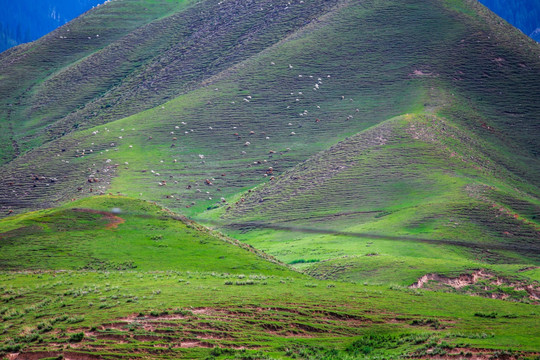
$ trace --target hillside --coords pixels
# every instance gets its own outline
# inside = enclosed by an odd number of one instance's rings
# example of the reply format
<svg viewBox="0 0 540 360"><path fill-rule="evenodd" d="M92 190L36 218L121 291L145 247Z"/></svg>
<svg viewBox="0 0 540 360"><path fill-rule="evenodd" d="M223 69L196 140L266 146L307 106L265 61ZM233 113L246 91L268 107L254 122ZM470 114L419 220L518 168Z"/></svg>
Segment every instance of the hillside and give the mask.
<svg viewBox="0 0 540 360"><path fill-rule="evenodd" d="M43 210L4 220L0 226L1 239L0 250L0 267L4 270L67 270L127 270L132 269L162 271L180 269L187 271L216 271L236 273L255 271L262 274L285 270L261 259L276 261L253 249L218 234L213 234L195 224L146 202L119 197L100 197L85 199L58 209ZM210 258L215 261L206 263Z"/></svg>
<svg viewBox="0 0 540 360"><path fill-rule="evenodd" d="M202 228L152 204L123 197L102 197L86 199L64 207L29 213L0 221L1 256L0 263L0 314L2 321L0 332L0 354L12 359L57 358L83 359L130 358L134 357L169 358L327 358L342 359L385 356L436 357L428 354L470 354L475 358L533 356L539 345L531 330L539 317L530 313L532 305L453 294L444 294L395 286L359 286L348 283L321 281L294 272L254 249Z"/></svg>
<svg viewBox="0 0 540 360"><path fill-rule="evenodd" d="M3 208L18 211L52 205L93 194L120 193L153 201L197 219L227 225L227 216L219 220L211 210L221 207L248 222L256 218L273 221L269 208L288 222L300 214L313 211L317 217L342 212L393 213L363 228L379 235L408 235L457 241L496 239L523 247L538 240L539 173L538 134L540 67L538 46L477 4L415 1L400 4L381 2L365 4L323 2L290 6L261 2L262 9L231 2L178 3L176 8L155 7L166 16L142 26L132 20L124 26L125 36L100 37L101 47L71 52L79 42L64 41L65 51L85 57L71 64L54 63L47 68L65 66L41 82L44 72L31 63L33 71L25 71L28 87L14 92L5 81L6 99L20 96L16 107L5 107L14 136L7 142L6 160L25 149L35 148L4 164L1 176ZM380 152L362 160L368 163L343 172L328 163L351 161L337 153L310 176L299 172L292 189L284 172L355 133L369 143L381 143ZM101 12L137 11L120 2L92 11L69 25L82 34L104 22ZM276 179L274 198L259 206L235 205L248 189ZM378 132L393 125L392 118L404 114L418 120L405 120L389 144ZM4 71L23 69L28 58L17 55L23 48L3 55L4 62L20 59ZM319 222L321 228L329 230L342 226L333 215ZM59 40L50 38L31 45L37 54ZM255 12L259 15L228 23L229 15ZM242 29L263 27L252 38L244 39ZM215 17L216 31L207 27L201 14ZM297 195L296 189L312 189L308 195L283 196L284 190ZM142 41L149 30L163 35ZM202 33L211 46L197 43ZM266 21L265 11L271 11L273 21ZM145 57L133 62L134 51ZM260 195L246 196L260 202ZM176 95L171 101L150 108ZM139 22L152 20L146 15Z"/></svg>
<svg viewBox="0 0 540 360"><path fill-rule="evenodd" d="M70 358L142 357L163 358L432 358L508 359L533 358L539 352L536 307L540 298L540 155L540 46L476 2L466 0L266 1L116 0L92 10L41 39L0 54L0 210L0 262L4 325L0 332L6 354L23 350L18 359L63 356ZM57 320L61 311L74 321Z"/></svg>

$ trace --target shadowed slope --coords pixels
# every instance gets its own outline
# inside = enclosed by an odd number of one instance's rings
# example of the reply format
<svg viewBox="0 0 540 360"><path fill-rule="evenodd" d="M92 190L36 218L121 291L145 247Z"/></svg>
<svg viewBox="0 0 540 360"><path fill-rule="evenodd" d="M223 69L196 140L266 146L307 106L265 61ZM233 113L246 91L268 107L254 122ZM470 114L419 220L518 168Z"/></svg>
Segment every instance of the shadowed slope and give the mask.
<svg viewBox="0 0 540 360"><path fill-rule="evenodd" d="M132 37L131 33L157 19L185 7L187 1L172 2L164 1L114 1L93 9L76 19L34 42L21 45L0 54L0 145L0 161L3 163L11 160L28 149L38 146L48 139L47 131L44 127L82 106L105 90L108 83L104 77L100 88L88 86L90 81L75 77L66 78L60 81L68 68L75 68L80 64L87 64L86 74L97 71L95 66L88 59L117 42L121 42ZM124 73L116 66L117 81ZM49 86L60 93L47 92ZM107 64L113 67L118 64ZM70 127L63 130L70 131Z"/></svg>
<svg viewBox="0 0 540 360"><path fill-rule="evenodd" d="M139 6L160 7L149 1L138 4L126 0L116 5L107 4L59 29L45 39L27 46L38 57L51 58L52 65L45 69L40 68L35 58L20 57L21 50L5 56L3 74L7 79L0 94L6 94L6 122L11 125L14 140L20 151L25 151L80 128L85 128L121 118L155 106L199 86L202 81L272 45L331 8L337 1L318 1L307 6L293 5L288 7L283 3L260 1L255 8L255 3L206 1L197 3L185 1L164 5L160 11L161 18L144 18L153 21L143 26L140 21L134 29L130 17L131 12L148 13L147 7L139 10ZM101 25L105 21L112 24L119 23L120 33ZM17 79L19 71L24 68L31 70L23 75L23 82ZM70 62L61 59L64 52L69 55ZM46 51L49 46L54 46L54 54ZM72 49L73 43L78 44L77 52ZM78 52L85 57L75 57ZM17 106L8 107L8 102Z"/></svg>

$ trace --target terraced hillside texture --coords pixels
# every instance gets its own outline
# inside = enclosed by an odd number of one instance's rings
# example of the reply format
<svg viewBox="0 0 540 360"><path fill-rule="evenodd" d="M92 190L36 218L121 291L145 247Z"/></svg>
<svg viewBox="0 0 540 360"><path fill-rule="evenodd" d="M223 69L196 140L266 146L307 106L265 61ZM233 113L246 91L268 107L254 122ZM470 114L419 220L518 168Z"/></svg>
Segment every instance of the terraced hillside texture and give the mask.
<svg viewBox="0 0 540 360"><path fill-rule="evenodd" d="M35 42L0 53L0 211L0 254L4 353L11 359L54 357L231 358L511 358L539 356L537 306L540 296L540 130L540 46L475 1L463 0L267 1L115 0L98 7Z"/></svg>

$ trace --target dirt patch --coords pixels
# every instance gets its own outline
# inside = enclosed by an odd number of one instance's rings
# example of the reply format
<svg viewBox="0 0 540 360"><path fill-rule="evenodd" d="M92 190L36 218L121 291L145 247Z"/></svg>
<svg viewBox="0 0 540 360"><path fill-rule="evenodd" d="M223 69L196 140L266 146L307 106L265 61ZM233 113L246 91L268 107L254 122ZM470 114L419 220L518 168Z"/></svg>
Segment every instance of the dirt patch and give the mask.
<svg viewBox="0 0 540 360"><path fill-rule="evenodd" d="M138 341L143 342L152 342L164 340L165 338L160 336L146 335L134 335L133 338Z"/></svg>
<svg viewBox="0 0 540 360"><path fill-rule="evenodd" d="M445 285L457 290L465 290L467 287L467 294L504 300L510 300L510 295L496 291L500 287L512 288L515 291L521 291L527 293L524 296L531 300L536 301L540 300L540 285L536 283L527 283L523 281L513 280L498 276L486 270L482 269L470 273L462 274L456 277L450 277L443 275L434 273L424 275L409 287L417 289L417 288L438 289L438 285ZM512 300L519 301L519 298L512 298Z"/></svg>
<svg viewBox="0 0 540 360"><path fill-rule="evenodd" d="M114 213L110 212L96 210L92 209L74 208L73 207L72 211L77 212L81 212L104 215L102 216L109 221L105 228L110 229L117 228L119 224L125 223L125 219L122 218L115 215Z"/></svg>
<svg viewBox="0 0 540 360"><path fill-rule="evenodd" d="M434 348L427 349L421 353L416 352L408 356L409 359L426 359L449 360L463 359L474 360L517 360L525 357L532 358L538 355L540 353L524 352L518 352L499 350L464 347L457 348L449 349L441 353Z"/></svg>
<svg viewBox="0 0 540 360"><path fill-rule="evenodd" d="M100 356L82 353L70 352L55 352L39 351L37 352L26 352L11 354L8 355L8 359L13 360L37 360L45 358L49 358L62 356L66 360L97 360L102 359Z"/></svg>
<svg viewBox="0 0 540 360"><path fill-rule="evenodd" d="M457 277L453 278L447 277L443 275L437 274L427 274L420 278L417 282L410 286L410 288L421 288L425 286L429 281L435 281L443 283L457 289L473 284L477 283L480 278L488 279L494 276L483 272L483 270L473 272L472 274L462 274Z"/></svg>
<svg viewBox="0 0 540 360"><path fill-rule="evenodd" d="M186 341L180 343L179 347L184 348L202 347L203 348L210 348L214 347L212 344L204 342L196 341Z"/></svg>

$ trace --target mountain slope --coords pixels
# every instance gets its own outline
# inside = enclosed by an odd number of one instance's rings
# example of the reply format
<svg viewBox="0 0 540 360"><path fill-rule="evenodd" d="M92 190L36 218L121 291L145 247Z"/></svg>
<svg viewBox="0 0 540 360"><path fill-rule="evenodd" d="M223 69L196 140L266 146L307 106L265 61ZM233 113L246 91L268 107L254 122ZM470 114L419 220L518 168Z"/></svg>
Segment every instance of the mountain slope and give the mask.
<svg viewBox="0 0 540 360"><path fill-rule="evenodd" d="M524 41L526 51L510 53L506 39L478 21L478 17L457 12L442 3L419 4L411 2L403 5L379 3L368 6L345 3L281 43L212 78L211 85L183 95L164 106L108 125L89 130L60 138L8 164L2 176L4 183L20 185L12 202L24 207L72 197L88 176L102 168L109 157L116 164L130 163L129 169L122 169L123 175L117 178L114 190L161 201L169 207L179 209L196 204L194 211L199 212L214 204L216 199L237 193L239 189L260 183L268 166L272 166L277 174L342 139L396 115L421 110L433 100L424 95L433 87L448 95L435 101L441 115L472 131L493 146L492 158L525 182L537 180L538 169L536 120L539 110L533 95L538 91L538 58L533 55L539 49L535 43ZM163 174L159 180L175 177L179 184L172 189L159 186L150 170ZM31 174L58 178L46 188L33 182ZM207 178L218 179L215 187L196 192ZM52 157L77 163L76 167L54 162L45 163L42 159ZM95 156L106 148L116 151L113 155ZM380 27L381 20L393 22L394 28ZM122 128L135 130L126 139L121 132ZM104 114L123 116L105 106ZM440 32L440 36L429 36L428 28ZM458 95L458 100L450 101L448 94ZM198 153L208 157L202 165ZM84 160L77 158L85 150ZM8 190L7 201L14 193ZM321 90L313 90L316 82ZM176 50L170 55L182 55ZM89 137L96 130L99 134Z"/></svg>
<svg viewBox="0 0 540 360"><path fill-rule="evenodd" d="M455 244L483 244L480 250L469 249L457 258L460 270L488 265L494 262L535 265L538 259L525 249L538 243L539 169L538 119L540 110L535 94L540 93L540 47L476 3L411 0L403 3L373 2L360 4L351 2L282 5L265 3L182 3L176 12L137 29L88 56L61 69L46 81L37 83L11 115L30 120L48 106L58 113L41 124L49 123L45 131L36 129L35 148L4 165L0 176L2 205L5 211L44 207L95 194L118 193L153 201L218 227L256 245L287 262L301 260L294 252L285 256L273 240L283 238L278 230L265 237L238 233L230 228L230 223L258 223L261 227L288 224L310 227L315 218L320 232L340 229L386 237L400 236L449 241ZM99 110L75 128L68 124L99 103ZM88 103L95 94L96 86L81 87L81 82L107 87L121 79L119 83ZM317 259L339 258L344 253L324 247ZM70 102L70 86L81 88L79 101ZM25 128L33 121L20 122L20 137L32 139ZM441 265L433 264L415 271L417 278ZM75 22L84 24L85 17L102 21L101 13L90 13ZM177 94L183 94L157 107L138 112ZM229 14L256 14L230 22ZM245 38L245 28L258 28L254 37ZM213 47L200 48L205 33ZM213 29L201 18L212 13ZM68 133L47 138L57 128ZM38 98L49 99L42 106L32 102ZM298 251L313 250L307 241ZM77 102L84 103L84 107L70 113ZM352 255L365 252L352 245ZM108 11L124 9L121 2ZM102 121L107 124L80 129ZM98 67L100 60L113 66ZM144 37L157 31L161 37ZM490 247L495 247L496 255L489 255ZM338 148L332 146L349 136ZM131 58L139 50L138 62ZM37 42L36 51L45 46ZM250 195L244 191L257 187Z"/></svg>
<svg viewBox="0 0 540 360"><path fill-rule="evenodd" d="M14 85L8 80L17 79L18 74L10 72L7 66L3 75L8 79L0 94L9 94L17 106L8 114L15 133L14 139L22 152L75 129L103 123L147 109L199 86L201 81L270 46L334 5L335 1L314 3L307 7L294 6L289 9L271 2L261 2L261 9L235 2L205 2L197 4L191 1L169 2L163 7L148 0L148 4L127 2L115 5L116 9L109 8L109 3L72 22L69 27L62 27L48 37L57 37L49 42L58 43L58 53L74 54L69 44L74 42L89 50L85 57L68 64L28 87L20 83ZM27 66L40 76L34 59L20 58L19 51L3 58L4 65L16 61L18 70ZM147 13L138 9L146 4L163 17L157 19L146 16L144 21L153 20L144 26L128 17L131 13ZM102 11L116 15L116 19L107 19L108 24L118 23L125 31L115 34L113 39L107 26L99 26L103 20ZM41 55L44 46L39 43L28 47ZM25 92L15 97L12 93L14 87Z"/></svg>
<svg viewBox="0 0 540 360"><path fill-rule="evenodd" d="M479 360L532 358L539 352L536 307L540 297L538 256L540 192L539 184L540 46L475 2L465 0L267 1L220 1L118 0L102 6L38 41L1 54L0 110L2 170L0 176L1 235L0 314L0 352L12 359L63 357L75 359L128 358L334 358L422 358L465 357ZM237 241L196 224L193 220L218 229Z"/></svg>
<svg viewBox="0 0 540 360"><path fill-rule="evenodd" d="M218 210L209 224L226 225L233 236L244 241L304 270L326 266L325 272L309 270L312 274L329 278L352 278L362 281L380 279L397 281L409 285L422 276L432 272L464 271L468 269L489 267L502 271L506 269L494 264L514 264L512 270L538 264L540 229L538 222L540 208L538 198L519 190L520 182L512 182L512 175L490 158L491 150L486 144L443 119L432 115L406 115L382 123L345 140L311 158L268 183L242 195L231 208ZM362 274L353 275L359 268ZM335 265L328 266L330 259Z"/></svg>

